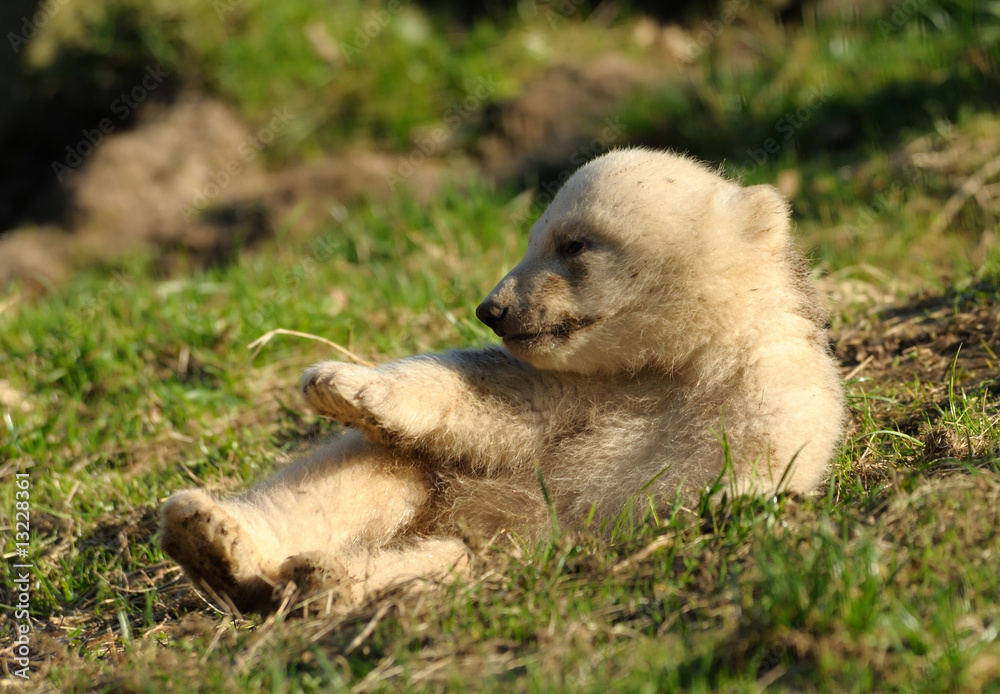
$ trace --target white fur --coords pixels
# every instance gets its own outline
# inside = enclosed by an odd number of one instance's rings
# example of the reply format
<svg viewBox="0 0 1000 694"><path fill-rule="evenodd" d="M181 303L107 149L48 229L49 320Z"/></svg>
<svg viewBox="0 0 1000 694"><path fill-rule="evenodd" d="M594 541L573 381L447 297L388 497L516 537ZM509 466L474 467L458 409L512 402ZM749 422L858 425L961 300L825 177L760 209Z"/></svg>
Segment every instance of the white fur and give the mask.
<svg viewBox="0 0 1000 694"><path fill-rule="evenodd" d="M844 403L840 381L826 342L823 313L803 259L790 238L786 201L770 186L741 187L688 157L634 148L615 152L591 162L572 176L531 231L526 256L495 288L478 311L504 338L505 347L413 357L374 369L331 361L311 368L303 377L304 393L315 410L359 429L238 498L220 503L197 491L176 493L163 508L163 544L195 581L245 609L267 609L275 603L274 587L292 582L306 592L335 587L348 600L413 576L443 575L466 560L462 536L512 530L529 537L542 537L552 525L537 477L542 475L562 525L582 524L587 518L608 528L655 477L646 492L658 505L695 494L724 473L723 432L732 464L728 479L736 492L812 491L824 478L843 431Z"/></svg>

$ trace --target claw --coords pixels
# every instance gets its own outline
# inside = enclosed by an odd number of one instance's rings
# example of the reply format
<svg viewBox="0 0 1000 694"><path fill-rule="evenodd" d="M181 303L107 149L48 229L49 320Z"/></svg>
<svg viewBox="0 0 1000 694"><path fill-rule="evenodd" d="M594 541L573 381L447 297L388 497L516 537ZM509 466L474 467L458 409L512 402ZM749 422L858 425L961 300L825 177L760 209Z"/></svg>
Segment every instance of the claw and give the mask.
<svg viewBox="0 0 1000 694"><path fill-rule="evenodd" d="M303 381L302 386L302 392L305 393L312 387L313 387L317 384L319 377L319 371L315 369L307 381Z"/></svg>

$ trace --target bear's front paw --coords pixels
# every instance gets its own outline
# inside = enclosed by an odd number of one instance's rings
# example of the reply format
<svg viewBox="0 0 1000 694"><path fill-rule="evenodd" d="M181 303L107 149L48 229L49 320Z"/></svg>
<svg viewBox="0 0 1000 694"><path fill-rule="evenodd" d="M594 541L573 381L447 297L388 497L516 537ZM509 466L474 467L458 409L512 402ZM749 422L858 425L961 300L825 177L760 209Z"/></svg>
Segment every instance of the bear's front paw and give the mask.
<svg viewBox="0 0 1000 694"><path fill-rule="evenodd" d="M363 425L372 423L371 413L365 411L361 395L362 391L378 376L373 368L338 362L325 362L316 365L305 371L301 379L302 391L307 402L317 413L351 425Z"/></svg>
<svg viewBox="0 0 1000 694"><path fill-rule="evenodd" d="M407 373L396 370L382 370L337 362L325 362L312 367L305 372L302 378L303 393L307 401L317 413L358 428L373 437L395 442L420 438L435 426L436 418L434 407L433 388L436 384L414 383Z"/></svg>

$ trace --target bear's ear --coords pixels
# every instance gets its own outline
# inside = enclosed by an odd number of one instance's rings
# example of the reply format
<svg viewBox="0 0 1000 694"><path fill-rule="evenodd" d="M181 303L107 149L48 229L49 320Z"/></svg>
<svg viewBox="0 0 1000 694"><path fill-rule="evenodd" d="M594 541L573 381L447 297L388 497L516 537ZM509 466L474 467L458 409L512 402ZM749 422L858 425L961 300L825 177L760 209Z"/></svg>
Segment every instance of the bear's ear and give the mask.
<svg viewBox="0 0 1000 694"><path fill-rule="evenodd" d="M769 185L755 185L741 189L737 197L739 201L740 215L745 234L751 239L776 249L784 247L790 228L790 206L784 196L775 188Z"/></svg>

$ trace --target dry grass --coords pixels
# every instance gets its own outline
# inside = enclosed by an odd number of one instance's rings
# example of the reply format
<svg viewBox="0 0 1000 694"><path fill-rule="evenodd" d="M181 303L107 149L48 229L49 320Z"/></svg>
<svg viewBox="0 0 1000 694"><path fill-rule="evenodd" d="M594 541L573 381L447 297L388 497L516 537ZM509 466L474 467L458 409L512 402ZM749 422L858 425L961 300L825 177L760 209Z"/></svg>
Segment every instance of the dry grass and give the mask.
<svg viewBox="0 0 1000 694"><path fill-rule="evenodd" d="M514 541L480 542L474 580L400 588L354 608L290 605L267 619L235 618L212 609L157 547L157 508L171 491L196 485L227 493L244 487L338 428L306 413L294 390L301 368L335 353L309 340L273 339L253 357L247 345L273 328L323 336L362 360L376 361L488 340L471 307L521 253L525 234L511 221L529 200L470 183L461 193L445 190L421 206L403 195L381 204L353 204L315 224L316 235L286 232L227 265L166 280L149 276L156 263L135 259L80 274L63 289L31 301L16 290L0 299L0 480L25 471L31 478L31 682L32 691L572 690L823 691L973 691L994 688L1000 669L997 553L1000 499L1000 255L995 250L1000 123L974 87L995 82L996 61L961 63L972 28L957 21L946 32L914 18L888 40L858 21L793 30L773 23L732 27L702 58L678 67L685 80L661 94L644 94L622 112L636 133L645 117L653 141L732 161L796 105L792 95L826 78L838 97L802 127L788 149L748 177L748 182L783 180L793 197L800 234L815 256L836 313L832 335L849 389L853 426L831 479L819 497L704 502L650 519L608 544L579 529L532 547ZM885 138L877 124L897 122L896 105L878 107L880 91L913 84L908 109L930 102L939 115ZM14 682L14 586L7 572L0 581L0 670L5 686ZM596 36L592 47L644 35L641 23L611 32L571 21L573 41ZM826 134L860 126L875 134L828 155ZM0 485L0 529L11 531L14 485ZM643 50L655 51L678 32L666 30ZM918 74L937 59L935 83ZM371 104L373 112L394 114L397 104ZM795 60L768 49L786 41ZM852 68L874 77L860 85Z"/></svg>

